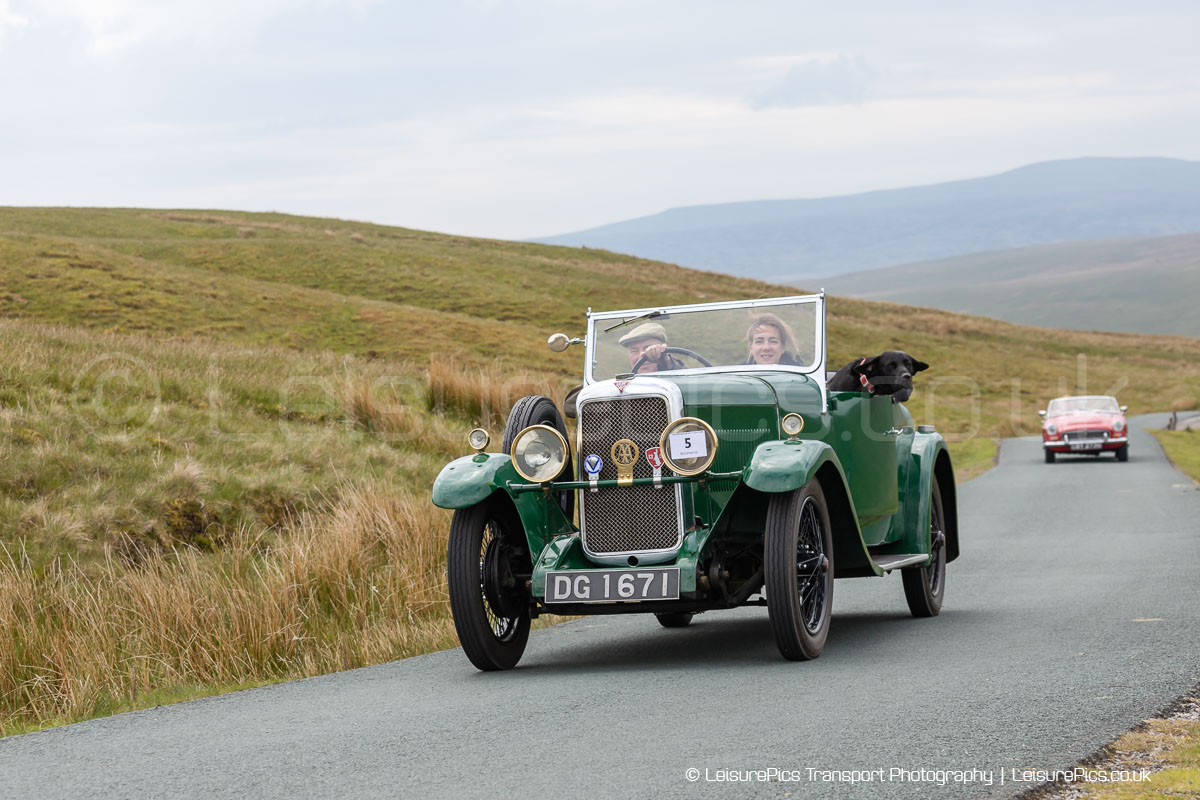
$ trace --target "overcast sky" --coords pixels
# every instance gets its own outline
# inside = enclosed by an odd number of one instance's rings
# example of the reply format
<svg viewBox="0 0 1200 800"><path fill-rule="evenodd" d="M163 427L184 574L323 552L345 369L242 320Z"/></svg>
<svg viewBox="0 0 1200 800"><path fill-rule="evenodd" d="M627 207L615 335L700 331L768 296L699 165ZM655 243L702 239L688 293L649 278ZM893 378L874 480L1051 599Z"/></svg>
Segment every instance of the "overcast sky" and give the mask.
<svg viewBox="0 0 1200 800"><path fill-rule="evenodd" d="M986 175L1037 161L1090 155L1200 157L1200 2L1005 1L977 11L955 2L741 2L612 0L0 0L0 205L84 205L269 210L354 219L461 234L516 238L562 233L685 205L775 198L816 197Z"/></svg>

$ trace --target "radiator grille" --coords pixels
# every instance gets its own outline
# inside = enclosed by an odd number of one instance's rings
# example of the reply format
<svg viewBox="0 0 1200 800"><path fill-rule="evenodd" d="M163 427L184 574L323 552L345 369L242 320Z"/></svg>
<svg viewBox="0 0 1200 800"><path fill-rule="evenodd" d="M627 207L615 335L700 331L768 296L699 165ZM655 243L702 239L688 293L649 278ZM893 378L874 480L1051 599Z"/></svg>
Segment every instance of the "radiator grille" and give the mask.
<svg viewBox="0 0 1200 800"><path fill-rule="evenodd" d="M585 490L580 493L582 540L586 552L606 555L627 552L670 549L678 546L682 537L678 511L678 493L674 486L640 486L606 488L594 493ZM620 439L629 439L639 446L639 456L633 471L634 478L652 477L653 471L645 457L646 449L658 446L660 437L669 421L666 400L660 397L635 396L628 398L590 401L582 405L579 418L581 443L579 462L591 454L599 455L604 463L598 478L602 480L615 480L619 476L610 452L613 444ZM664 466L664 477L672 473Z"/></svg>
<svg viewBox="0 0 1200 800"><path fill-rule="evenodd" d="M1071 431L1063 434L1064 441L1068 443L1080 443L1088 441L1106 441L1109 437L1109 432L1106 430L1082 430L1080 431Z"/></svg>

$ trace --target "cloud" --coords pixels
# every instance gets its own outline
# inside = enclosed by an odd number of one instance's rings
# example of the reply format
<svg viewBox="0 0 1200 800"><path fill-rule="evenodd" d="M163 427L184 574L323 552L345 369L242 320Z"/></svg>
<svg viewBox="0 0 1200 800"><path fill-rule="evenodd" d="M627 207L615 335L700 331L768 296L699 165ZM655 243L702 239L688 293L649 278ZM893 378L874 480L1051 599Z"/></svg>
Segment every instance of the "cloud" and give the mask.
<svg viewBox="0 0 1200 800"><path fill-rule="evenodd" d="M10 0L0 0L0 40L2 40L7 28L23 26L27 24L26 18L22 17L11 10L11 4Z"/></svg>
<svg viewBox="0 0 1200 800"><path fill-rule="evenodd" d="M89 52L106 55L149 43L156 44L183 40L221 45L251 39L273 21L302 8L316 9L341 8L354 12L374 4L379 0L207 0L201 3L190 0L41 0L36 7L36 16L40 22L78 24L87 32ZM0 0L0 28L3 22L3 8L11 0Z"/></svg>
<svg viewBox="0 0 1200 800"><path fill-rule="evenodd" d="M783 78L774 85L750 98L750 105L757 110L776 107L793 108L811 106L862 103L870 97L879 76L877 71L864 58L842 55L832 58L816 59L792 66Z"/></svg>

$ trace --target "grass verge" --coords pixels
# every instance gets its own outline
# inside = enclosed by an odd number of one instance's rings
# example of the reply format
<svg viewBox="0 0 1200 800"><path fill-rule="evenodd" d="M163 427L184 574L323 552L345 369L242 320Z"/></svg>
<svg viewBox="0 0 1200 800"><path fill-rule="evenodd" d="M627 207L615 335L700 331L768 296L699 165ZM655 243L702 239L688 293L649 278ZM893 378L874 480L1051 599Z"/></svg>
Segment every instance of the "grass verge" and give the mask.
<svg viewBox="0 0 1200 800"><path fill-rule="evenodd" d="M1198 483L1200 483L1200 430L1193 429L1176 431L1158 430L1151 431L1158 440L1169 458L1175 466Z"/></svg>
<svg viewBox="0 0 1200 800"><path fill-rule="evenodd" d="M1079 765L1080 780L1062 781L1037 788L1023 795L1023 800L1164 800L1168 798L1194 798L1200 796L1200 696L1186 697L1173 709L1159 717L1146 721Z"/></svg>

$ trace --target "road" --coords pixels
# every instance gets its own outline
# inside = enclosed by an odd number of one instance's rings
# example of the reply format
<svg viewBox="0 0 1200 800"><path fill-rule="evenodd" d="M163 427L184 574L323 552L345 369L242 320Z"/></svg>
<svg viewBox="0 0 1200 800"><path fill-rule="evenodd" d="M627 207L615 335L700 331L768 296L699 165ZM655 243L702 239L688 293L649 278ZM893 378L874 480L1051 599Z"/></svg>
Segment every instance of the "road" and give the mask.
<svg viewBox="0 0 1200 800"><path fill-rule="evenodd" d="M812 663L789 663L777 657L764 608L705 614L688 629L665 630L643 615L585 619L534 633L522 664L510 673L477 673L459 651L446 651L370 668L113 717L0 741L0 794L12 797L385 797L392 798L621 797L1011 797L1033 784L1012 782L1012 770L1066 768L1200 682L1200 530L1200 490L1168 464L1145 425L1162 426L1165 414L1133 419L1130 461L1063 458L1045 465L1038 440L1005 439L997 468L960 487L962 557L949 566L945 608L934 620L908 616L899 576L836 582L832 629L824 655ZM891 769L990 771L993 784L898 780ZM792 771L785 781L721 781L722 771L770 769ZM882 770L886 780L855 784L809 770Z"/></svg>

